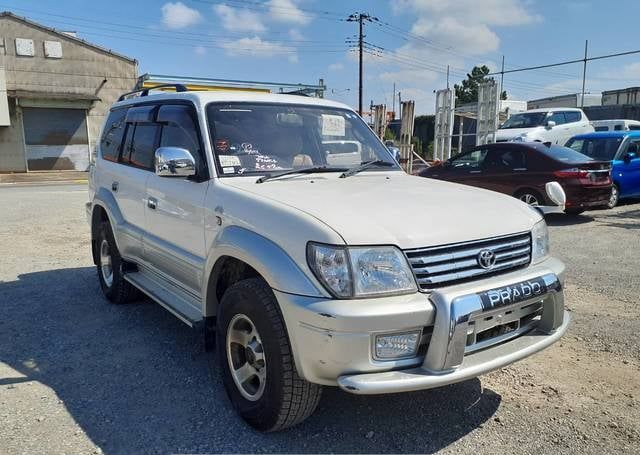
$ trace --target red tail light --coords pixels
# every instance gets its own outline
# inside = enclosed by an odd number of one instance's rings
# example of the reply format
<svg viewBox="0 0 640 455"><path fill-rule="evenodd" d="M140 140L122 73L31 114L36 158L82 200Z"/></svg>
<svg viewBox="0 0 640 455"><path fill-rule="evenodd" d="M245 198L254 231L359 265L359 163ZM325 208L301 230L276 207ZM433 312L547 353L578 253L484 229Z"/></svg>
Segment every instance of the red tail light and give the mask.
<svg viewBox="0 0 640 455"><path fill-rule="evenodd" d="M575 168L560 170L554 172L554 175L559 178L570 178L587 179L589 175L588 171Z"/></svg>
<svg viewBox="0 0 640 455"><path fill-rule="evenodd" d="M606 172L606 176L602 176L603 173L576 168L571 168L562 170L554 171L555 176L560 179L567 179L571 178L576 179L583 185L607 185L611 183L611 179L610 172Z"/></svg>

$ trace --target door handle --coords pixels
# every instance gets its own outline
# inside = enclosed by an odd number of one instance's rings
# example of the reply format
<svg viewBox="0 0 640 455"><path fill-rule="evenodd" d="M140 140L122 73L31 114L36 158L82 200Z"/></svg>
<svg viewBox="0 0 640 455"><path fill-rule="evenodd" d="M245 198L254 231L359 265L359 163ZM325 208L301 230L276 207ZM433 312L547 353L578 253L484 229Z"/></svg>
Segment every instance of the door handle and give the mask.
<svg viewBox="0 0 640 455"><path fill-rule="evenodd" d="M111 188L113 192L117 192L118 191L119 183L116 181L114 181L111 186Z"/></svg>
<svg viewBox="0 0 640 455"><path fill-rule="evenodd" d="M151 197L149 197L147 201L147 206L151 209L155 210L157 206L157 201L155 198Z"/></svg>

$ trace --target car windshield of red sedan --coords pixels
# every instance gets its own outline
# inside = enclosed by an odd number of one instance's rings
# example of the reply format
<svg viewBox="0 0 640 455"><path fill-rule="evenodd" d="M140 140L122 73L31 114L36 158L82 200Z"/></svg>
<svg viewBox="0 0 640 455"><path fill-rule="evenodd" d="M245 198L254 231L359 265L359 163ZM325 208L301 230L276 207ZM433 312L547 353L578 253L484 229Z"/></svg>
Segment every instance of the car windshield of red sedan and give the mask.
<svg viewBox="0 0 640 455"><path fill-rule="evenodd" d="M547 116L547 112L531 112L527 113L523 113L515 114L509 117L503 124L500 129L529 128L543 125L545 120Z"/></svg>
<svg viewBox="0 0 640 455"><path fill-rule="evenodd" d="M565 163L574 164L578 164L593 161L593 158L589 157L570 148L561 146L552 146L548 147L539 147L538 150L548 156L554 159Z"/></svg>
<svg viewBox="0 0 640 455"><path fill-rule="evenodd" d="M574 150L597 160L609 161L613 159L619 148L623 138L588 138L584 139L576 138L570 140L565 146Z"/></svg>

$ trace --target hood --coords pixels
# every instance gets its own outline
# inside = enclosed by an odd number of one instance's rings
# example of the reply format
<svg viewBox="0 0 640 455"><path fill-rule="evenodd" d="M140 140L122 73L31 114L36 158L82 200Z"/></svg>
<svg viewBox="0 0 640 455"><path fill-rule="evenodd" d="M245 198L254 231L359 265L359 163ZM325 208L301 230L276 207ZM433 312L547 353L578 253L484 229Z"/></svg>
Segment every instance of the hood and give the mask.
<svg viewBox="0 0 640 455"><path fill-rule="evenodd" d="M313 216L333 229L350 245L364 245L385 244L396 245L403 249L434 246L506 235L530 230L541 217L536 212L523 203L512 197L472 187L426 178L411 176L401 172L380 172L362 173L343 179L334 174L299 175L272 180L259 184L255 183L256 178L240 177L223 179L225 184L296 208Z"/></svg>
<svg viewBox="0 0 640 455"><path fill-rule="evenodd" d="M496 141L500 141L511 140L524 134L530 133L537 132L543 129L543 127L532 127L530 128L524 128L502 129L498 129L496 132Z"/></svg>

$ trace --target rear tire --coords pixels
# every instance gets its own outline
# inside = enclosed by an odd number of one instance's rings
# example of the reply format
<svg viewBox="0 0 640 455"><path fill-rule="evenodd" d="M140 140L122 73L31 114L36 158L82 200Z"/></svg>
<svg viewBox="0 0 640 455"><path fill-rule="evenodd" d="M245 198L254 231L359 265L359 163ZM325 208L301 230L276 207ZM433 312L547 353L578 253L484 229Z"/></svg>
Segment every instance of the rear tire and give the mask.
<svg viewBox="0 0 640 455"><path fill-rule="evenodd" d="M524 189L526 190L521 190L514 194L514 196L523 202L531 206L537 206L544 205L544 200L542 196L538 192L534 190Z"/></svg>
<svg viewBox="0 0 640 455"><path fill-rule="evenodd" d="M218 309L216 337L217 359L226 391L235 409L246 422L257 430L267 432L280 430L300 423L314 412L319 402L322 388L301 378L297 373L284 323L276 300L271 289L261 278L250 278L236 283L225 292Z"/></svg>
<svg viewBox="0 0 640 455"><path fill-rule="evenodd" d="M115 304L121 304L130 302L136 300L139 296L139 291L131 284L124 279L124 274L123 270L124 262L118 251L109 222L103 222L98 226L97 239L98 257L97 272L101 288L106 298L111 302Z"/></svg>
<svg viewBox="0 0 640 455"><path fill-rule="evenodd" d="M612 186L612 192L609 200L607 204L606 205L607 208L611 209L617 206L617 205L619 201L619 190L616 184L615 184L613 185Z"/></svg>

